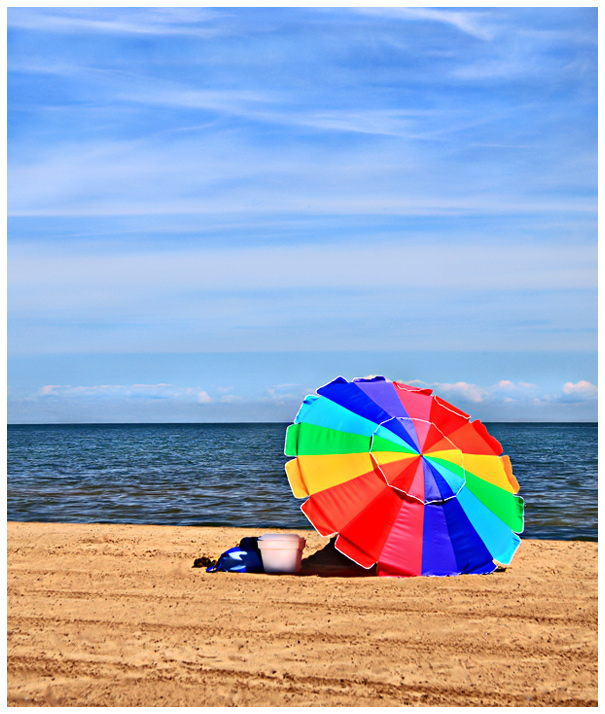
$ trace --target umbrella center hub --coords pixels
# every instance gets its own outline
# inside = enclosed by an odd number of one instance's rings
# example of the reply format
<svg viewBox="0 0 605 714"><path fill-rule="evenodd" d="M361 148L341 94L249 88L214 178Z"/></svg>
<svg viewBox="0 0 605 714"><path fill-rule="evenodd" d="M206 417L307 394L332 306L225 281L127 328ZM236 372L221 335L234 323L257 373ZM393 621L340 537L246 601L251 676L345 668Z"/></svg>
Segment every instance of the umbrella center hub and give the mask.
<svg viewBox="0 0 605 714"><path fill-rule="evenodd" d="M393 417L380 424L371 438L370 452L379 470L389 485L413 498L426 504L446 501L456 496L466 482L463 453L433 422L416 418L404 417Z"/></svg>

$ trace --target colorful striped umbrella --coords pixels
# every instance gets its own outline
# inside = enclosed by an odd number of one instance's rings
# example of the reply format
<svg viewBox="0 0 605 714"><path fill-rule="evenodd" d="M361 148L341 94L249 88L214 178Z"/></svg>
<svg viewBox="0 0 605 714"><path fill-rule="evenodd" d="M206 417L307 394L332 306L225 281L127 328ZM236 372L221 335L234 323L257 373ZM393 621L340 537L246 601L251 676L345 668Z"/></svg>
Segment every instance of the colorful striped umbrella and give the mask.
<svg viewBox="0 0 605 714"><path fill-rule="evenodd" d="M420 389L380 377L348 381L341 376L306 398L286 435L285 455L296 457L285 465L294 497L307 498L300 508L321 536L337 535L335 548L366 569L377 563L377 574L385 576L447 575L494 572L498 564L509 565L521 541L517 534L523 531L523 499L515 495L520 490L510 463L499 442L489 434L484 425L432 393L431 389Z"/></svg>

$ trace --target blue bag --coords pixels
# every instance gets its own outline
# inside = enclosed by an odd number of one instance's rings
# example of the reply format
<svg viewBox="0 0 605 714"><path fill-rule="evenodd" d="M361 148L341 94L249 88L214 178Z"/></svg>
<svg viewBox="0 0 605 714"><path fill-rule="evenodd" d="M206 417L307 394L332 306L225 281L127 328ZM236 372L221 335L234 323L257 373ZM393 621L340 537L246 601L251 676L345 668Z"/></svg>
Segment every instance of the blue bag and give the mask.
<svg viewBox="0 0 605 714"><path fill-rule="evenodd" d="M243 572L260 573L264 572L261 557L256 544L256 538L244 538L237 547L232 548L223 553L215 565L207 568L207 572L225 571L226 572Z"/></svg>

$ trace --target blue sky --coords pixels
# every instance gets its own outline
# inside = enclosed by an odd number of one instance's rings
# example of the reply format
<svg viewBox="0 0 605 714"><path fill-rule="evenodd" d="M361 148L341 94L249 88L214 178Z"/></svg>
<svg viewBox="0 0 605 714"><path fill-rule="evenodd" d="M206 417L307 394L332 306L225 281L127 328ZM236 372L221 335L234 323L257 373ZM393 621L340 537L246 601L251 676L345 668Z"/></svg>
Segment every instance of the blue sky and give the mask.
<svg viewBox="0 0 605 714"><path fill-rule="evenodd" d="M597 414L597 16L596 8L384 8L380 9L274 8L8 8L8 417L10 422L292 420L303 396L341 373L348 378L376 374L424 385L485 420L594 420Z"/></svg>

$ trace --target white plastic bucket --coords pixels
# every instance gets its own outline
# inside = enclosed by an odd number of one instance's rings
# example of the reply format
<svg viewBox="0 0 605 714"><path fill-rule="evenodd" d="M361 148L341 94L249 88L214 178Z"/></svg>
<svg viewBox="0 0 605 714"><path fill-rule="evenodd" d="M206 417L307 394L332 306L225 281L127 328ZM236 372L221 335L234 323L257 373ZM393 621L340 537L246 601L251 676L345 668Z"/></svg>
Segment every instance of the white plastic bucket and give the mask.
<svg viewBox="0 0 605 714"><path fill-rule="evenodd" d="M265 573L295 573L300 572L302 553L306 543L305 539L295 534L266 534L258 538L258 545L261 552L263 566Z"/></svg>

